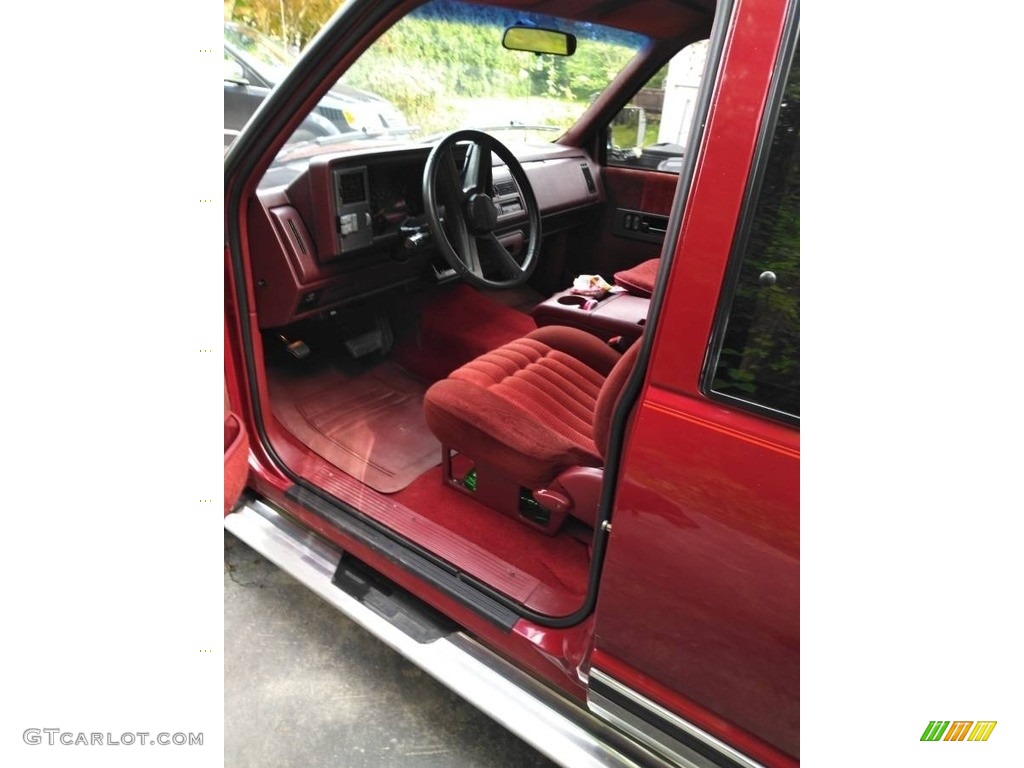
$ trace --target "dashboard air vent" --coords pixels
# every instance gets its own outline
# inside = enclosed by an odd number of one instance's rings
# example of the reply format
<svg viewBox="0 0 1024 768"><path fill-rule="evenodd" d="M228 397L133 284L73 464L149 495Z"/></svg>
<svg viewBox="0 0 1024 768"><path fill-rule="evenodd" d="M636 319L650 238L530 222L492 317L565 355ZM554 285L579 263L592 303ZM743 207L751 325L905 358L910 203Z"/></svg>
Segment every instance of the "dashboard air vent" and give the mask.
<svg viewBox="0 0 1024 768"><path fill-rule="evenodd" d="M495 196L501 196L514 194L518 191L515 182L511 179L505 179L501 180L496 180L493 185L493 191Z"/></svg>

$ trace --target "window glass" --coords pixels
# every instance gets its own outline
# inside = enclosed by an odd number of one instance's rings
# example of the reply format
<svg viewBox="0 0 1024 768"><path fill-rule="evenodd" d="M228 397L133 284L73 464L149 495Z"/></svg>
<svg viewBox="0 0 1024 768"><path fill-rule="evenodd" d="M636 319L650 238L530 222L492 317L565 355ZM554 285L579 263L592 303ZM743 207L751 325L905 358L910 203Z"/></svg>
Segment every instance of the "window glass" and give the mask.
<svg viewBox="0 0 1024 768"><path fill-rule="evenodd" d="M732 300L712 382L711 392L738 398L794 416L799 416L799 52L797 46L783 92L765 169L745 244L742 263Z"/></svg>
<svg viewBox="0 0 1024 768"><path fill-rule="evenodd" d="M407 15L376 41L341 79L345 86L376 94L377 99L390 101L393 110L381 121L369 121L359 129L369 133L395 132L395 124L417 139L429 139L454 130L471 128L492 133L504 142L533 141L551 143L569 128L648 41L641 35L591 23L575 22L543 15L520 8L511 9L444 0L433 0ZM510 50L502 44L504 29L513 25L556 30L576 35L576 49L571 56L563 56Z"/></svg>
<svg viewBox="0 0 1024 768"><path fill-rule="evenodd" d="M688 135L694 114L708 49L708 40L700 40L686 47L655 74L616 117L610 126L608 164L621 167L641 168L676 173L680 171Z"/></svg>
<svg viewBox="0 0 1024 768"><path fill-rule="evenodd" d="M306 118L315 130L295 133L278 158L279 165L329 146L332 150L362 140L431 141L450 131L469 128L490 132L504 142L553 142L563 135L650 41L646 36L617 28L551 17L515 4L511 8L451 0L430 0L409 13L373 42ZM263 13L252 3L236 3L224 30L224 49L243 66L251 84L273 88L290 70L302 45L309 41L334 10L335 0L318 0L297 13L292 3L280 4L280 13ZM504 29L513 25L568 33L575 37L575 48L571 56L513 50L503 44Z"/></svg>

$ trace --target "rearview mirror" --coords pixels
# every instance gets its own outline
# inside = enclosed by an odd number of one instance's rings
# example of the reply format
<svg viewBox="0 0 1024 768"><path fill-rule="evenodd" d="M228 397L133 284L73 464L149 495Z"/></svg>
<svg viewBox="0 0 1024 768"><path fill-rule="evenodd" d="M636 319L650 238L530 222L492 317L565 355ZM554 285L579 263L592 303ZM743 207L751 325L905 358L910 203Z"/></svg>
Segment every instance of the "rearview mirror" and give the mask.
<svg viewBox="0 0 1024 768"><path fill-rule="evenodd" d="M555 30L521 26L514 26L506 29L502 41L502 46L509 50L524 51L539 54L550 54L562 56L572 55L576 49L576 39L574 35Z"/></svg>

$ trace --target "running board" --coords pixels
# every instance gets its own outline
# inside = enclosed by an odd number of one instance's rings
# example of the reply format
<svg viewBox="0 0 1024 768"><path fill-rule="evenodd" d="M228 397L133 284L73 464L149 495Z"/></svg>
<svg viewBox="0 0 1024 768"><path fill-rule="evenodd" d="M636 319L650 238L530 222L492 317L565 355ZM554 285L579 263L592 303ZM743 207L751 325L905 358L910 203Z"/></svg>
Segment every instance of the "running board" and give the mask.
<svg viewBox="0 0 1024 768"><path fill-rule="evenodd" d="M343 590L334 581L336 573L349 573L338 580L351 582L352 567L343 563L343 554L331 545L299 527L263 501L249 500L225 517L224 528L280 568L367 631L553 761L568 768L670 768L670 764L642 746L634 742L575 703L542 684L442 619L433 623L433 631L423 631L424 624L435 612L423 604L417 612L417 631L410 634L401 628L415 597L404 592L402 609L381 608L389 590L377 583L372 607L355 596L361 590Z"/></svg>

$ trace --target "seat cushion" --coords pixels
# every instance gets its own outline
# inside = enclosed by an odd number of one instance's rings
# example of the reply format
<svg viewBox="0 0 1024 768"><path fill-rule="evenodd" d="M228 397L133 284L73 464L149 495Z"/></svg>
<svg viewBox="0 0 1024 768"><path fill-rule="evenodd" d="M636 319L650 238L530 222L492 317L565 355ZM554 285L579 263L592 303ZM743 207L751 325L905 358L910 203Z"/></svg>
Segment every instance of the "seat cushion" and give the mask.
<svg viewBox="0 0 1024 768"><path fill-rule="evenodd" d="M614 282L627 290L631 294L642 297L651 297L660 265L660 258L655 258L643 262L629 269L614 273Z"/></svg>
<svg viewBox="0 0 1024 768"><path fill-rule="evenodd" d="M593 336L577 329L548 326L488 353L454 371L448 378L433 385L426 393L423 407L427 424L441 442L480 463L487 464L528 488L542 488L561 470L570 466L603 466L603 460L594 440L594 416L601 387L620 355Z"/></svg>

